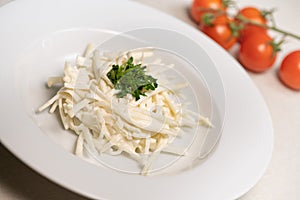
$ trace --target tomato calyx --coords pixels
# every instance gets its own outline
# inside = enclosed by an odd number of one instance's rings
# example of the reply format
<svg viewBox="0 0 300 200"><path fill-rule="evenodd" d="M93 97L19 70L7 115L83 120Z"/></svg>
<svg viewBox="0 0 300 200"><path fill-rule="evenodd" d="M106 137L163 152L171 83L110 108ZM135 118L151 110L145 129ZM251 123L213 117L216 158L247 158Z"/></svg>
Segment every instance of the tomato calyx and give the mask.
<svg viewBox="0 0 300 200"><path fill-rule="evenodd" d="M229 23L229 26L232 32L232 36L235 37L239 37L240 33L240 29L241 31L244 27L244 25L236 22L234 21L233 21Z"/></svg>
<svg viewBox="0 0 300 200"><path fill-rule="evenodd" d="M286 41L283 39L278 42L274 42L276 41L273 39L267 43L272 46L273 51L272 53L272 57L273 57L275 56L277 52L281 51L281 45Z"/></svg>
<svg viewBox="0 0 300 200"><path fill-rule="evenodd" d="M274 26L275 22L273 14L276 10L277 9L273 8L268 10L266 9L264 9L260 10L261 15L265 20L270 21L273 23Z"/></svg>
<svg viewBox="0 0 300 200"><path fill-rule="evenodd" d="M229 7L236 4L235 3L233 0L222 0L222 2L223 6L227 8L228 7Z"/></svg>
<svg viewBox="0 0 300 200"><path fill-rule="evenodd" d="M212 13L205 13L202 17L202 21L205 26L211 26L215 25L214 22L215 22L217 17L224 17L223 24L228 24L229 27L232 33L233 38L234 37L238 37L239 35L240 30L244 28L244 25L236 22L229 18L225 15L222 15L218 16Z"/></svg>
<svg viewBox="0 0 300 200"><path fill-rule="evenodd" d="M225 49L229 49L230 48L236 43L237 39L232 33L230 26L231 21L232 23L232 19L228 18L228 16L224 15L217 15L209 14L209 13L204 16L203 15L203 20L201 24L200 22L199 28L200 30L216 42Z"/></svg>
<svg viewBox="0 0 300 200"><path fill-rule="evenodd" d="M203 14L203 15L201 20L205 26L212 26L215 19L216 18L214 14L212 13L207 13Z"/></svg>

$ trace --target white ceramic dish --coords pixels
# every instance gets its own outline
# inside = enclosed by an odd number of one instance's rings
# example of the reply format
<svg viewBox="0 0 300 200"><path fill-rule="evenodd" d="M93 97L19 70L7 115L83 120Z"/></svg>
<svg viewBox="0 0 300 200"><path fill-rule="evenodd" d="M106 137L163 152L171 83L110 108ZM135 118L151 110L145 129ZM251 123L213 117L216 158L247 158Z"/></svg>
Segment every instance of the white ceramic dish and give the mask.
<svg viewBox="0 0 300 200"><path fill-rule="evenodd" d="M157 11L128 1L82 1L78 0L54 1L20 1L10 3L0 9L0 24L2 29L0 53L6 56L0 62L2 68L1 81L2 102L1 107L1 119L3 126L0 136L1 141L10 151L35 170L57 183L69 189L92 198L103 199L130 199L134 198L153 199L233 199L238 197L248 190L259 180L266 168L271 156L273 141L273 132L270 117L264 101L246 74L234 60L224 51L196 30L173 18ZM34 121L27 113L32 111L25 106L30 100L21 98L20 91L25 91L30 85L26 76L32 76L27 70L20 71L21 60L29 51L39 41L43 41L40 47L51 52L51 40L46 40L45 36L58 31L76 29L76 36L68 35L70 41L73 36L77 43L82 45L81 50L87 42L95 42L104 41L112 34L102 30L127 31L141 27L148 27L165 28L180 32L195 41L193 48L197 49L203 47L214 62L219 72L224 84L226 99L226 120L222 137L218 146L212 156L202 164L193 169L177 175L155 177L151 178L112 172L87 163L73 156L62 148L41 131ZM71 57L75 55L74 49L68 49L71 45L65 44L62 39L62 48L57 50L68 52ZM51 62L61 63L65 58L64 53L61 58ZM179 41L174 41L174 45L185 46ZM134 188L135 196L128 191ZM33 59L42 59L28 56L28 60ZM197 50L190 53L197 56ZM72 141L67 148L72 149ZM88 32L90 40L86 41ZM21 74L25 76L23 81ZM116 8L115 3L119 4ZM83 37L79 37L81 33Z"/></svg>

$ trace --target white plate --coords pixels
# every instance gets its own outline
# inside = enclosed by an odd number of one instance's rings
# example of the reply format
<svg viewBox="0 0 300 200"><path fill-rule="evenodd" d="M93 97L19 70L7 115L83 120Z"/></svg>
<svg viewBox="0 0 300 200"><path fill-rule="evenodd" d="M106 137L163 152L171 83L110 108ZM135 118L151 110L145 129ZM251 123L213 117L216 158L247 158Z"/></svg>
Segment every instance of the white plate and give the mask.
<svg viewBox="0 0 300 200"><path fill-rule="evenodd" d="M273 142L273 131L270 117L264 101L243 69L223 50L200 33L187 25L171 17L149 8L127 1L100 1L90 0L86 1L74 0L57 1L53 0L31 1L15 1L1 8L0 13L1 36L0 41L0 54L6 56L0 60L1 72L1 87L2 97L1 112L2 130L0 135L1 141L10 151L35 170L57 183L69 189L92 198L117 199L141 198L146 199L234 199L245 193L257 182L264 172L271 157ZM19 93L20 89L28 86L28 82L23 82L17 75L23 73L18 67L20 64L18 59L25 55L36 41L41 41L45 36L57 31L74 29L81 30L84 34L90 30L102 30L127 31L144 26L148 27L165 28L180 32L200 44L215 63L223 81L226 98L226 120L222 137L218 146L210 158L194 169L172 176L144 177L112 172L92 165L73 156L51 140L39 128L27 114L24 102ZM102 34L94 34L91 42L104 41L106 36ZM70 52L71 56L80 52ZM83 41L83 46L90 41ZM134 194L128 192L134 189ZM29 75L24 71L24 75Z"/></svg>

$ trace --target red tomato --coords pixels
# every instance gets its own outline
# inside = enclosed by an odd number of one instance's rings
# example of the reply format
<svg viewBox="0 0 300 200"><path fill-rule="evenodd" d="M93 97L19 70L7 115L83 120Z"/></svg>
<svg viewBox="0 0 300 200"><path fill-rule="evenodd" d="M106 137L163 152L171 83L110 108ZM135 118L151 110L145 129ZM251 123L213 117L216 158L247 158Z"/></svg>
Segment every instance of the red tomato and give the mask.
<svg viewBox="0 0 300 200"><path fill-rule="evenodd" d="M232 21L225 16L223 15L224 16L220 16L215 19L210 26L202 24L199 26L200 30L211 38L224 48L226 50L230 48L236 43L237 39L237 37L233 35L233 33L229 25Z"/></svg>
<svg viewBox="0 0 300 200"><path fill-rule="evenodd" d="M280 68L279 72L279 76L282 82L289 87L296 90L300 90L300 50L296 51L295 51L287 55L282 62Z"/></svg>
<svg viewBox="0 0 300 200"><path fill-rule="evenodd" d="M202 11L198 9L210 9L223 10L223 11L227 8L223 5L222 0L194 0L193 3L190 8L190 13L191 17L196 23L200 23L202 18L202 15L205 13L207 13L207 11Z"/></svg>
<svg viewBox="0 0 300 200"><path fill-rule="evenodd" d="M238 15L241 15L249 20L254 21L252 22L260 23L266 25L267 21L266 20L262 14L261 11L256 8L252 7L245 7L239 11ZM240 32L240 36L239 41L241 42L247 38L248 37L256 33L260 33L265 34L267 33L267 29L254 25L245 25L245 26Z"/></svg>
<svg viewBox="0 0 300 200"><path fill-rule="evenodd" d="M270 68L274 63L276 59L277 55L276 51L271 43L273 41L271 37L266 34L259 34L257 33L246 39L246 40L241 43L241 46L238 54L240 63L247 69L251 71L258 72L262 72Z"/></svg>

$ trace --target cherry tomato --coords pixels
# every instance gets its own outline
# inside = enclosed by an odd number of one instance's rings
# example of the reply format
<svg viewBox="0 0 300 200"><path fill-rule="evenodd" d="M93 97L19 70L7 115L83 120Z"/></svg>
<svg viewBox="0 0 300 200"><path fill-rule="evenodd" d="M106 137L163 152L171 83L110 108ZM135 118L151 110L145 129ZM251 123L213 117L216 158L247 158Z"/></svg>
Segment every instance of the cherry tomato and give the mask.
<svg viewBox="0 0 300 200"><path fill-rule="evenodd" d="M215 41L225 49L227 49L226 50L230 48L236 43L237 39L236 35L235 37L232 30L231 29L229 24L233 21L227 18L227 17L223 15L224 16L215 17L217 18L213 21L211 25L206 25L202 24L201 23L199 27L201 31L207 35Z"/></svg>
<svg viewBox="0 0 300 200"><path fill-rule="evenodd" d="M276 50L272 44L273 41L271 37L266 34L259 34L257 33L245 39L246 40L241 43L241 46L238 54L240 63L247 69L254 72L262 72L270 68L274 63L276 59L277 55Z"/></svg>
<svg viewBox="0 0 300 200"><path fill-rule="evenodd" d="M190 13L191 17L196 23L200 23L202 18L202 16L203 14L209 12L207 11L201 11L201 9L210 9L223 10L223 12L226 8L223 4L222 0L194 0L190 8Z"/></svg>
<svg viewBox="0 0 300 200"><path fill-rule="evenodd" d="M238 15L240 15L246 18L247 19L257 23L260 23L266 25L267 21L266 20L262 14L261 11L256 8L252 7L245 7L239 11ZM260 33L265 34L267 33L267 29L265 28L254 25L251 25L247 24L249 25L245 25L243 29L240 32L240 36L239 41L242 42L248 37L256 33Z"/></svg>
<svg viewBox="0 0 300 200"><path fill-rule="evenodd" d="M280 67L279 74L280 80L286 85L291 88L296 90L300 90L300 50L296 51L295 51L287 55L282 62Z"/></svg>

